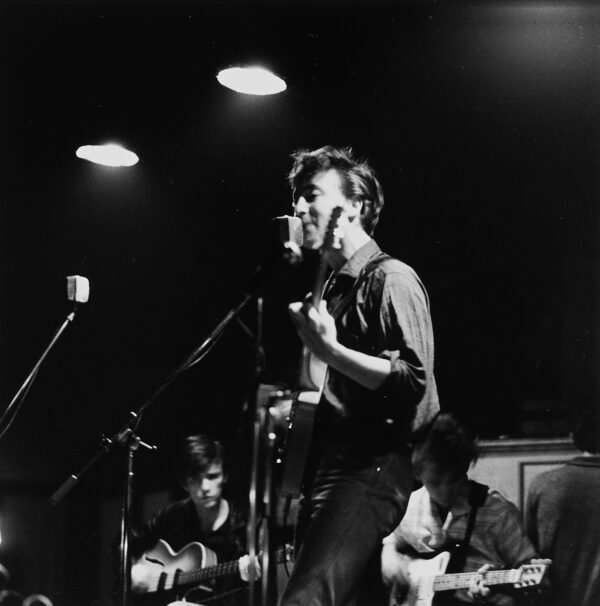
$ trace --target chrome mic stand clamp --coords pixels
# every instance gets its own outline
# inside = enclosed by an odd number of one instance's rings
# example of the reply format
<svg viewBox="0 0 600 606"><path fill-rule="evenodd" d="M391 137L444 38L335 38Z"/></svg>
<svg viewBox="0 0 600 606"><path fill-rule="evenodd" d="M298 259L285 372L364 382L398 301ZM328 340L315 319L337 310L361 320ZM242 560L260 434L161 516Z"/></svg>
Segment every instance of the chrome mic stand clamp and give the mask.
<svg viewBox="0 0 600 606"><path fill-rule="evenodd" d="M116 440L127 449L127 457L121 520L120 565L120 594L122 606L127 606L131 585L131 557L130 552L131 520L131 512L133 501L134 453L141 447L151 451L156 451L158 447L143 442L134 431L140 420L139 416L131 410L130 426L118 434ZM102 440L111 444L111 440L104 438Z"/></svg>

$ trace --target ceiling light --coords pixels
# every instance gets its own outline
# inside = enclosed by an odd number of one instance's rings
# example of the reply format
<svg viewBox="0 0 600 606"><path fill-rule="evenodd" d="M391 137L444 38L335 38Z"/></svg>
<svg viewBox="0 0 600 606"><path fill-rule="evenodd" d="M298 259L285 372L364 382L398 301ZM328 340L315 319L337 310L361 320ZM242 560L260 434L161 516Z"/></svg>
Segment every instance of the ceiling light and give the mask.
<svg viewBox="0 0 600 606"><path fill-rule="evenodd" d="M237 92L254 95L267 95L276 94L285 91L287 87L285 81L266 69L259 67L232 67L220 71L217 76L217 80L223 85Z"/></svg>
<svg viewBox="0 0 600 606"><path fill-rule="evenodd" d="M114 167L127 167L135 165L139 160L138 156L134 153L116 144L107 144L105 145L87 145L79 147L76 152L77 157L102 165Z"/></svg>

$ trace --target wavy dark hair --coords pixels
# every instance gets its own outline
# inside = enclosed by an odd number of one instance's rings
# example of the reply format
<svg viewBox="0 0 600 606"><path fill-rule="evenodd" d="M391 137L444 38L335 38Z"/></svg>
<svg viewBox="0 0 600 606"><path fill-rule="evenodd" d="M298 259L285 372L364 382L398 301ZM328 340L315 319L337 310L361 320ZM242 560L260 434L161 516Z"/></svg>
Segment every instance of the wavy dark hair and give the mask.
<svg viewBox="0 0 600 606"><path fill-rule="evenodd" d="M472 463L478 459L478 451L475 439L471 432L458 419L447 413L440 413L433 421L425 438L422 442L416 445L412 456L414 472L417 476L421 474L424 464L432 463L439 469L463 471L467 471Z"/></svg>
<svg viewBox="0 0 600 606"><path fill-rule="evenodd" d="M223 463L223 449L221 443L203 434L187 436L182 442L176 457L176 473L180 481L184 484L189 478L194 478L203 473L212 465L216 463Z"/></svg>
<svg viewBox="0 0 600 606"><path fill-rule="evenodd" d="M342 181L342 190L345 197L352 200L360 200L363 204L361 215L361 224L366 233L372 235L379 220L380 213L384 203L383 191L374 169L369 164L366 160L358 158L351 147L336 147L328 145L315 150L299 149L292 154L293 166L288 176L288 181L293 193L294 201L296 200L296 191L300 182L317 174L332 169L336 170Z"/></svg>

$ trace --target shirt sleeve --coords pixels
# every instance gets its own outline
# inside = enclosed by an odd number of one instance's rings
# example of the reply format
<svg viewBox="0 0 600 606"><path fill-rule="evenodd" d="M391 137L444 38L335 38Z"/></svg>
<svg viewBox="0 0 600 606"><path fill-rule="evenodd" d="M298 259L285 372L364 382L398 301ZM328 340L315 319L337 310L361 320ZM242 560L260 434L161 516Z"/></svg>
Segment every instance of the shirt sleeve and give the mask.
<svg viewBox="0 0 600 606"><path fill-rule="evenodd" d="M525 526L527 533L536 549L539 549L539 540L537 526L537 513L540 478L538 476L532 480L527 497L525 512Z"/></svg>
<svg viewBox="0 0 600 606"><path fill-rule="evenodd" d="M384 544L393 543L398 551L403 552L431 553L437 550L431 547L431 543L437 530L434 527L435 523L428 513L428 505L429 501L425 489L421 488L411 494L404 517L394 531L383 540Z"/></svg>
<svg viewBox="0 0 600 606"><path fill-rule="evenodd" d="M131 536L131 553L134 558L138 558L145 552L153 547L157 543L160 536L156 528L157 524L156 520L158 516L154 516L153 518L140 526L134 529Z"/></svg>
<svg viewBox="0 0 600 606"><path fill-rule="evenodd" d="M376 392L376 396L384 407L384 411L394 416L399 402L407 412L415 409L425 394L429 377L433 364L433 341L427 295L417 277L405 271L375 271L376 288L379 292L378 301L373 301L377 311L378 331L374 355L389 360L391 365L391 372Z"/></svg>
<svg viewBox="0 0 600 606"><path fill-rule="evenodd" d="M403 533L399 525L394 531L383 539L382 542L383 545L387 545L391 544L395 546L397 550L401 552L405 550L410 547L410 543L404 538Z"/></svg>
<svg viewBox="0 0 600 606"><path fill-rule="evenodd" d="M135 557L139 557L146 551L152 548L161 539L167 542L172 549L177 550L181 547L179 537L182 528L186 529L186 532L193 532L187 529L189 525L185 512L185 508L180 501L168 505L156 513L147 521L132 532L132 553Z"/></svg>
<svg viewBox="0 0 600 606"><path fill-rule="evenodd" d="M515 505L507 501L505 504L504 513L498 517L494 525L494 534L498 553L507 567L517 567L525 563L538 556L535 549L527 535L524 527L521 521L521 517L519 512Z"/></svg>

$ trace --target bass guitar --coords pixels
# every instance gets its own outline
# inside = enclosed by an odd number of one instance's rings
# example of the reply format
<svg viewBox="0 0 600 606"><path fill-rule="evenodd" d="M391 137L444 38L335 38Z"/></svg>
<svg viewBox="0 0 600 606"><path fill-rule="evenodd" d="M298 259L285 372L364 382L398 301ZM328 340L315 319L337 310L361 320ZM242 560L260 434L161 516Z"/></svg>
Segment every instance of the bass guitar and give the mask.
<svg viewBox="0 0 600 606"><path fill-rule="evenodd" d="M450 559L450 552L445 551L430 559L414 559L410 561L408 568L409 588L393 588L390 606L431 606L436 592L440 592L468 588L471 582L481 576L486 586L503 585L511 585L518 588L531 587L540 584L544 576L549 563L529 564L523 565L516 569L504 570L491 570L483 573L473 572L444 574Z"/></svg>
<svg viewBox="0 0 600 606"><path fill-rule="evenodd" d="M283 451L280 490L284 496L293 497L299 496L313 430L317 406L321 397L327 373L327 366L304 346L302 357L298 388L294 395L288 420L287 435ZM318 309L322 299L322 293L329 270L328 256L332 250L340 250L342 234L339 225L344 209L340 206L333 208L320 250L320 261L311 296L311 304Z"/></svg>

